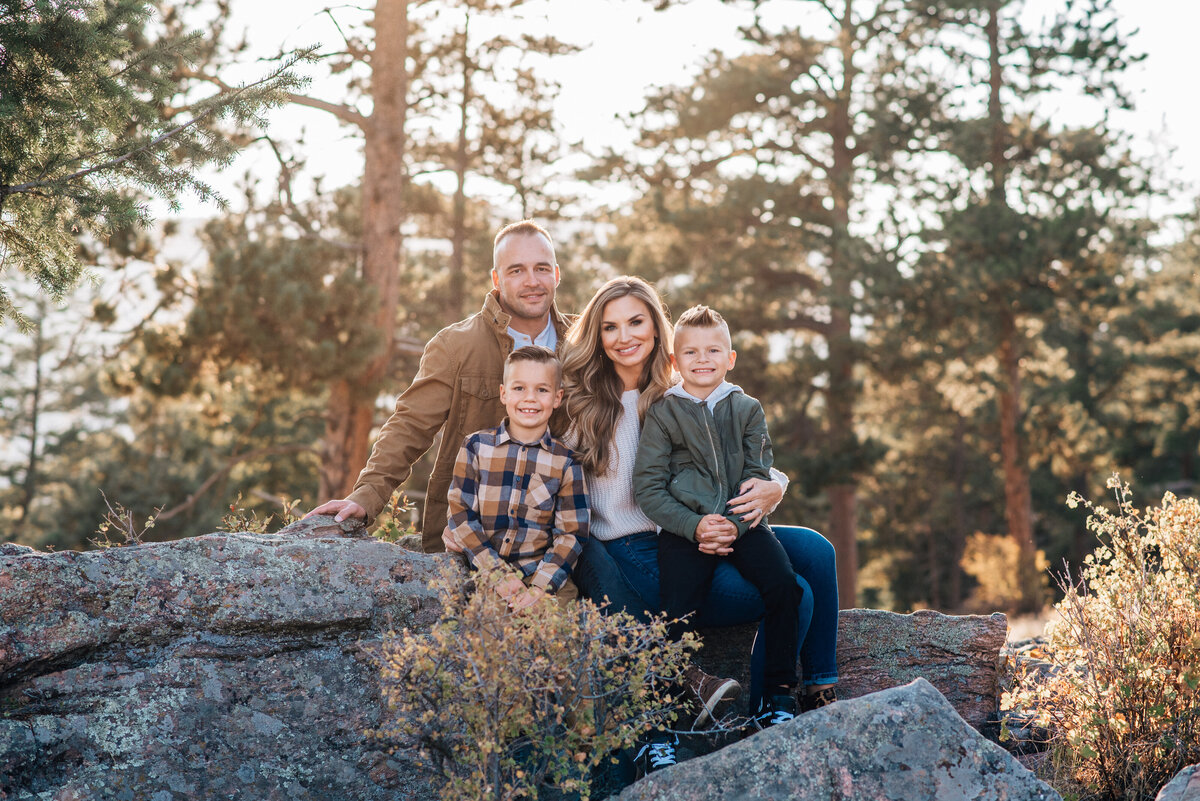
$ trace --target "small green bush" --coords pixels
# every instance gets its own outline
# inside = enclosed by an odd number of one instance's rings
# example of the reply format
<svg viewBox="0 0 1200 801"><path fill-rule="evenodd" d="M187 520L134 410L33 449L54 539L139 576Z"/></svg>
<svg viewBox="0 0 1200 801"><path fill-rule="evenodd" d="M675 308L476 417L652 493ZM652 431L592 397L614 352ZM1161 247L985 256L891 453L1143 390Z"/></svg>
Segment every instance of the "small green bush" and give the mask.
<svg viewBox="0 0 1200 801"><path fill-rule="evenodd" d="M537 798L538 788L548 783L589 798L588 773L620 748L629 748L643 731L672 722L668 686L678 680L696 642L689 637L677 644L667 640L665 620L643 625L628 614L606 614L586 599L563 606L551 598L519 612L510 612L493 587L510 573L504 570L475 574L467 587L460 572L449 565L434 583L443 607L443 615L428 634L405 631L388 633L382 649L381 682L386 715L376 735L396 747L414 749L446 779L441 795L445 800Z"/></svg>
<svg viewBox="0 0 1200 801"><path fill-rule="evenodd" d="M1051 732L1054 762L1065 769L1088 797L1100 799L1149 799L1184 766L1200 761L1200 505L1193 499L1179 499L1168 492L1159 507L1140 512L1131 505L1129 487L1114 476L1107 485L1116 492L1117 510L1113 512L1073 495L1067 505L1084 504L1090 513L1086 524L1102 543L1087 559L1079 576L1059 578L1065 597L1056 607L1062 619L1048 624L1046 653L1054 668L1048 678L1024 675L1004 704L1032 715Z"/></svg>

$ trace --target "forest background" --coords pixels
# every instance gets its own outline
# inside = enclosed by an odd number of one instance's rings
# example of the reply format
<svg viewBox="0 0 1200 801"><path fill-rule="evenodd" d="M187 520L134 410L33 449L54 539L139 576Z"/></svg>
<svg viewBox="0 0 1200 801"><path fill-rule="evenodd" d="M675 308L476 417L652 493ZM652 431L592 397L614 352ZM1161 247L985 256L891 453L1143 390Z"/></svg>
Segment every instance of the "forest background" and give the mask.
<svg viewBox="0 0 1200 801"><path fill-rule="evenodd" d="M14 32L23 15L147 6L118 32L131 46L92 65L119 83L148 53L169 56L128 140L187 116L279 68L312 81L271 83L272 112L201 118L194 147L165 151L151 179L106 182L148 226L101 214L65 189L0 198L0 284L10 301L0 334L0 538L44 548L87 548L112 503L155 521L149 540L209 533L233 507L262 517L346 494L429 335L478 308L487 285L492 233L506 221L533 215L554 233L563 274L559 306L572 312L609 276L634 272L655 282L674 313L701 301L731 319L740 360L732 378L765 403L778 464L794 481L775 519L815 526L836 543L844 607L1037 610L1046 599L1046 565L1077 564L1096 544L1065 496L1099 497L1115 471L1147 498L1193 492L1200 444L1200 223L1193 139L1176 152L1159 116L1136 112L1134 86L1154 63L1185 109L1188 43L1150 49L1136 30L1156 4L1085 0L738 0L705 2L572 0L381 0L373 7L204 0L170 3L15 0L0 5L0 118L22 54ZM0 190L22 185L20 169L50 169L29 136L7 151L0 132ZM68 71L54 76L78 98L104 84ZM428 464L402 488L419 505ZM91 277L80 282L46 262L79 264ZM70 150L76 128L57 126L56 146ZM289 52L315 45L310 59L289 66ZM23 254L13 231L45 247ZM212 189L228 197L226 206L202 205Z"/></svg>

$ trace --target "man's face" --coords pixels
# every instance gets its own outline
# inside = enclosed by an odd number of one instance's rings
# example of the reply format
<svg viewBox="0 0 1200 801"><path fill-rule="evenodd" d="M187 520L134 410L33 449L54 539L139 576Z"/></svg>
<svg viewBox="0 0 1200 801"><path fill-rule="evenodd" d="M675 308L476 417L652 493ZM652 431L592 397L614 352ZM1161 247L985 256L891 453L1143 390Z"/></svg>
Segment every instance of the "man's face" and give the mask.
<svg viewBox="0 0 1200 801"><path fill-rule="evenodd" d="M560 279L560 275L551 244L540 234L510 234L502 240L495 252L492 274L493 286L499 293L500 305L513 317L532 321L546 319Z"/></svg>

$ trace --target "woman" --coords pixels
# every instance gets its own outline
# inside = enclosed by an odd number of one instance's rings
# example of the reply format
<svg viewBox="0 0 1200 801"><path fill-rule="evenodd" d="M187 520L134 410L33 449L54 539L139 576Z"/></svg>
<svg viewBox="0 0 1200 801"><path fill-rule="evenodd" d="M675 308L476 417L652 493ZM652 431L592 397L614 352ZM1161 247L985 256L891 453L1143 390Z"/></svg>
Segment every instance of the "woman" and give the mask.
<svg viewBox="0 0 1200 801"><path fill-rule="evenodd" d="M658 610L657 528L634 501L632 477L641 421L648 406L660 398L673 382L670 359L671 327L655 289L639 277L620 277L607 282L594 296L569 332L564 359L565 406L571 427L567 440L580 457L587 475L592 514L589 538L573 575L581 590L595 600L607 598L614 607L645 618L647 610ZM805 710L835 701L837 604L836 576L833 547L815 531L806 528L773 526L805 592L801 605L800 656L806 692L800 703ZM761 619L765 611L759 592L729 564L720 565L696 623L700 627L733 625ZM754 523L779 502L784 488L775 482L752 479L741 484L742 494L730 501L730 511ZM762 649L757 640L751 662L753 710L761 697ZM697 538L700 549L715 553L731 544L734 534Z"/></svg>

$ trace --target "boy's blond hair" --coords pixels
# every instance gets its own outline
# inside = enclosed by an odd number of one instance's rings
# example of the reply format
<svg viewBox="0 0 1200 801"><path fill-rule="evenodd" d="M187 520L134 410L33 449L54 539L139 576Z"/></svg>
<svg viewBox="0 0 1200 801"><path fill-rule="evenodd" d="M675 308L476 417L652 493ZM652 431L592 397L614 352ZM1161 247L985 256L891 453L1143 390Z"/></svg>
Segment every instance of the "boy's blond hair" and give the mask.
<svg viewBox="0 0 1200 801"><path fill-rule="evenodd" d="M683 312L676 321L674 325L674 335L673 340L677 338L680 328L720 328L724 330L727 338L732 346L730 330L726 321L719 312L705 305L696 305Z"/></svg>

